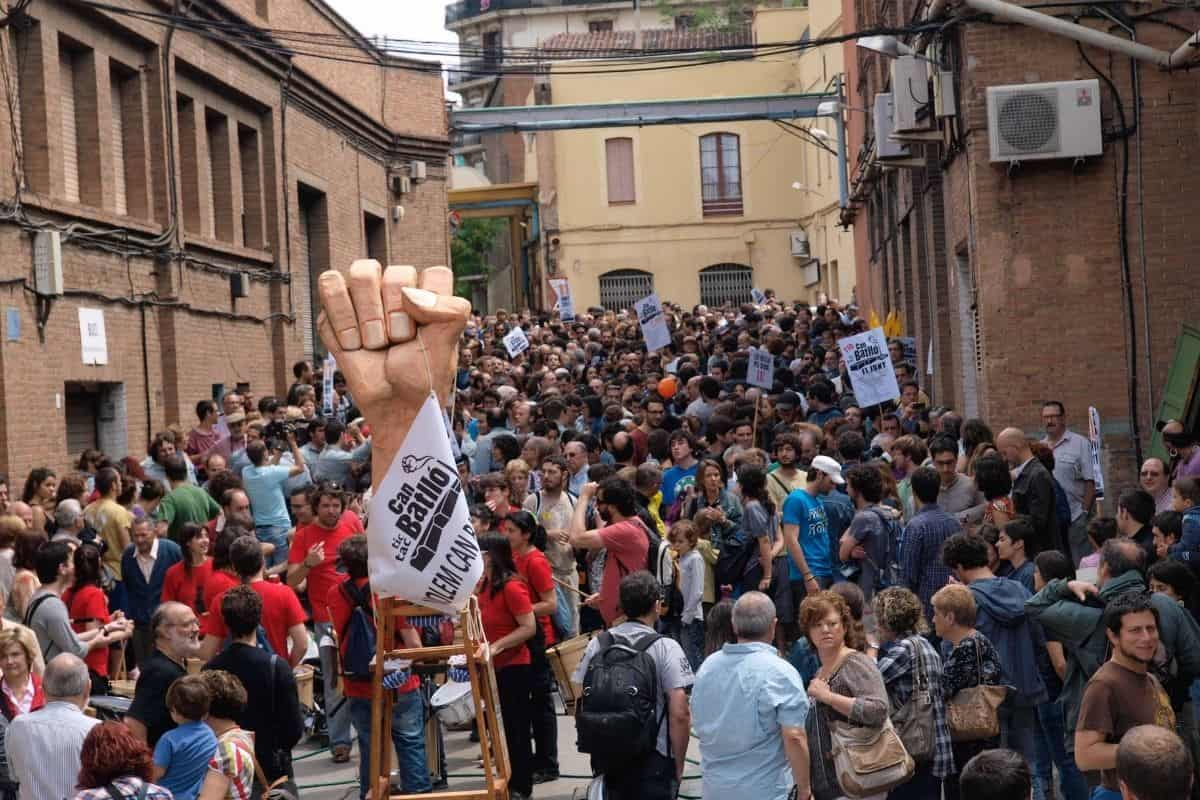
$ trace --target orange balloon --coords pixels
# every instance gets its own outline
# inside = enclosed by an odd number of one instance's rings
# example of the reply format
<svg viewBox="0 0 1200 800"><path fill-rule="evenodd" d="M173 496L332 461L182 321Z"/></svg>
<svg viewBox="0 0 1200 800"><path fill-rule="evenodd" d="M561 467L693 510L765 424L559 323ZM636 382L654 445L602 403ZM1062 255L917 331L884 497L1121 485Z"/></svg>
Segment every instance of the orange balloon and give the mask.
<svg viewBox="0 0 1200 800"><path fill-rule="evenodd" d="M678 380L673 376L669 376L662 379L657 386L659 395L665 399L670 399L675 395L678 389Z"/></svg>

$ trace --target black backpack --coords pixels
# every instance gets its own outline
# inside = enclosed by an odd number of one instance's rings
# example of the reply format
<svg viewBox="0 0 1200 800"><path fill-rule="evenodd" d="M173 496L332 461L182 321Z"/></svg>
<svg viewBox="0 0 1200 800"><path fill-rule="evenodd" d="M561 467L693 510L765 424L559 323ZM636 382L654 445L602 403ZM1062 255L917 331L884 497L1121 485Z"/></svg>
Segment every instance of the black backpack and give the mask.
<svg viewBox="0 0 1200 800"><path fill-rule="evenodd" d="M661 637L657 634L646 634L634 644L615 637L607 631L600 634L599 647L589 662L584 676L582 696L575 716L579 750L592 756L599 765L623 763L649 755L654 751L662 718L655 714L659 693L657 667L648 650Z"/></svg>
<svg viewBox="0 0 1200 800"><path fill-rule="evenodd" d="M718 555L718 559L714 569L714 577L718 587L728 585L735 589L739 588L750 569L751 560L758 555L758 540L749 536L740 529L726 539Z"/></svg>

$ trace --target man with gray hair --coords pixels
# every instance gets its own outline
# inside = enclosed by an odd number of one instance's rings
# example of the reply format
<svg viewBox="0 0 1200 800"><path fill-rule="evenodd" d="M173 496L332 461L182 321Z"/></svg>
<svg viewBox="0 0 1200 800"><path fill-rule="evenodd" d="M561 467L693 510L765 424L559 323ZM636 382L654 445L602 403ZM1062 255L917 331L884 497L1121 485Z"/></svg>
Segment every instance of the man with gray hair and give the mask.
<svg viewBox="0 0 1200 800"><path fill-rule="evenodd" d="M133 700L124 718L125 724L136 737L145 741L153 749L161 736L177 726L166 705L167 690L176 679L186 674L187 659L200 655L200 624L196 615L190 607L179 602L167 601L156 607L149 621L149 632L155 647L153 654L141 665Z"/></svg>
<svg viewBox="0 0 1200 800"><path fill-rule="evenodd" d="M83 743L88 733L99 721L82 713L88 702L91 683L87 666L78 656L63 652L49 661L43 677L44 707L31 713L18 715L9 724L5 744L12 780L19 782L19 800L39 800L74 797L81 764L80 756Z"/></svg>
<svg viewBox="0 0 1200 800"><path fill-rule="evenodd" d="M741 596L733 608L733 628L738 641L709 656L699 668L691 699L693 728L699 741L703 773L703 797L747 796L767 800L785 800L794 783L800 799L810 797L810 759L804 724L809 708L804 685L796 669L778 655L773 644L777 625L775 605L767 595L753 590Z"/></svg>
<svg viewBox="0 0 1200 800"><path fill-rule="evenodd" d="M52 538L53 541L64 540L77 547L82 543L80 537L86 525L82 508L78 500L68 498L60 502L56 508L55 515L55 532Z"/></svg>

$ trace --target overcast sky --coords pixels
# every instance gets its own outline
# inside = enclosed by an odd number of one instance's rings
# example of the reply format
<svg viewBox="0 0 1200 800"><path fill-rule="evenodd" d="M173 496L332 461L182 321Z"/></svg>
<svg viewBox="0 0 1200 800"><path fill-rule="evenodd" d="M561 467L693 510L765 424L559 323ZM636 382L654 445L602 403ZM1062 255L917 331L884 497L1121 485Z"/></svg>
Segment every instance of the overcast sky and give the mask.
<svg viewBox="0 0 1200 800"><path fill-rule="evenodd" d="M384 35L399 39L446 42L456 44L458 38L444 27L444 12L449 0L393 0L387 3L376 0L328 0L333 8L363 33L369 35Z"/></svg>

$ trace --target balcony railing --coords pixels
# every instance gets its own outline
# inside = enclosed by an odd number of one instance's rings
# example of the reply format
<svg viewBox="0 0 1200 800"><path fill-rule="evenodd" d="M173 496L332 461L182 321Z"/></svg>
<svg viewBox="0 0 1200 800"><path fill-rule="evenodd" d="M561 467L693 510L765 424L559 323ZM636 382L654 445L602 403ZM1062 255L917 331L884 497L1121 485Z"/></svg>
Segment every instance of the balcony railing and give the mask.
<svg viewBox="0 0 1200 800"><path fill-rule="evenodd" d="M615 0L458 0L446 6L445 21L447 26L488 12L565 6L611 4ZM623 0L628 5L632 5L631 0Z"/></svg>

